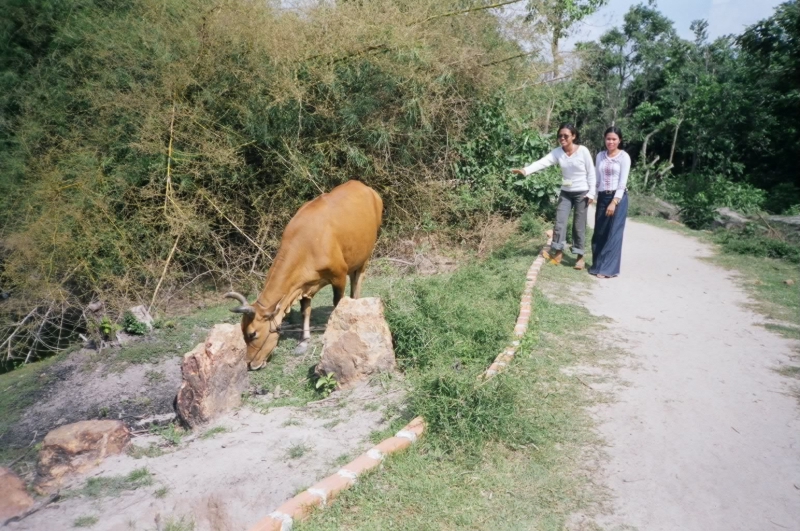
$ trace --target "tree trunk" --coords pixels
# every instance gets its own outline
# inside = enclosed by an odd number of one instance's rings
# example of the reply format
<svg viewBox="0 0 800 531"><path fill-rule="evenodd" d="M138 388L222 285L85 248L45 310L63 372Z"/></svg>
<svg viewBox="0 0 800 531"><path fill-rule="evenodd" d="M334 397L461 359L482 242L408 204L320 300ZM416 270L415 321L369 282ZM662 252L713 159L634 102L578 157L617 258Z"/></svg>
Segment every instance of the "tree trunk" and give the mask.
<svg viewBox="0 0 800 531"><path fill-rule="evenodd" d="M541 134L546 134L548 133L550 129L550 125L552 114L555 104L555 99L553 99L553 100L548 108L545 121L544 129Z"/></svg>
<svg viewBox="0 0 800 531"><path fill-rule="evenodd" d="M651 137L663 127L663 123L653 130L648 134L645 137L642 147L641 157L642 163L645 169L644 186L646 192L647 188L651 166L647 162L646 156L648 143ZM659 158L657 156L653 163L655 164Z"/></svg>
<svg viewBox="0 0 800 531"><path fill-rule="evenodd" d="M682 117L677 123L675 129L670 153L669 162L671 164L673 164L673 160L679 129L682 123L683 119Z"/></svg>
<svg viewBox="0 0 800 531"><path fill-rule="evenodd" d="M557 78L559 74L559 65L560 61L559 52L559 44L561 29L559 25L556 25L553 29L552 37L551 42L551 53L553 60L553 77Z"/></svg>

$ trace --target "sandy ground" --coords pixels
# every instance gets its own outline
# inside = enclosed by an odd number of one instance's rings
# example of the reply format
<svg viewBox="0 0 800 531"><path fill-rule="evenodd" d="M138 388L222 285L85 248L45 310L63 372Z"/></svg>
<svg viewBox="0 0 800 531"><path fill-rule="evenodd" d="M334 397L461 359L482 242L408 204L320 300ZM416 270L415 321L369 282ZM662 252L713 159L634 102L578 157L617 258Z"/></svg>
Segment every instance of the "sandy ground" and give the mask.
<svg viewBox="0 0 800 531"><path fill-rule="evenodd" d="M607 280L595 279L585 303L592 313L611 318L607 338L629 352L615 380L611 401L597 406L593 412L606 445L597 481L611 491L606 513L596 518L594 523L606 530L675 531L718 531L800 530L800 412L795 395L797 380L788 379L775 372L796 354L797 344L758 326L764 319L745 308L749 297L738 287L732 274L701 259L712 254L708 245L666 229L629 221L626 229L621 277Z"/></svg>
<svg viewBox="0 0 800 531"><path fill-rule="evenodd" d="M384 408L402 398L400 390L384 390L381 385L364 383L358 387L337 393L333 399L319 405L274 408L263 414L246 406L224 417L196 434L201 435L215 426L228 430L207 438L197 436L182 442L179 447L161 456L134 458L128 455L120 455L108 459L86 476L78 478L63 491L80 489L89 477L126 475L135 469L146 467L153 477L152 485L96 499L85 496L65 497L17 523L9 524L8 529L35 531L73 529L77 518L91 516L99 519L92 528L112 531L159 530L181 521L194 523L194 531L238 531L247 529L297 492L313 484L370 447L369 436L372 431L385 427ZM134 438L134 444L143 447L163 441L155 435ZM290 448L304 446L303 456L291 456ZM167 494L159 498L159 490L165 487Z"/></svg>

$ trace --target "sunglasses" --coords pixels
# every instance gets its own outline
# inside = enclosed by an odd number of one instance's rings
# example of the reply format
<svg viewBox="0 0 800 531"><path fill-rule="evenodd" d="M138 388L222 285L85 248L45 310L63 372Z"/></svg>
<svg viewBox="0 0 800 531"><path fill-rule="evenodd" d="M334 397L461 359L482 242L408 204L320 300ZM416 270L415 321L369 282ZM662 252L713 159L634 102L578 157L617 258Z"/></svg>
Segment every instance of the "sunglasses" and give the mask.
<svg viewBox="0 0 800 531"><path fill-rule="evenodd" d="M558 136L557 134L557 139L566 139L570 138L571 135L563 134L559 134Z"/></svg>

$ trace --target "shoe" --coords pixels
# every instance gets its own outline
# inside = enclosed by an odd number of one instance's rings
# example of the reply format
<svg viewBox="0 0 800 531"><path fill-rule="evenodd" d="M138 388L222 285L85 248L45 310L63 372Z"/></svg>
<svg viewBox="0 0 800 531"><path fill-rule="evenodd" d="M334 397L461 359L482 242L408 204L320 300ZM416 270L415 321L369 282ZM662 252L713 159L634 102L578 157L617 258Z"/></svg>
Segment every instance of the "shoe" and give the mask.
<svg viewBox="0 0 800 531"><path fill-rule="evenodd" d="M554 253L556 254L551 255L547 252L543 250L543 255L546 260L549 260L549 263L553 265L559 265L563 257L563 252L559 250Z"/></svg>
<svg viewBox="0 0 800 531"><path fill-rule="evenodd" d="M579 270L583 270L585 266L583 255L579 255L577 260L574 266L574 269Z"/></svg>

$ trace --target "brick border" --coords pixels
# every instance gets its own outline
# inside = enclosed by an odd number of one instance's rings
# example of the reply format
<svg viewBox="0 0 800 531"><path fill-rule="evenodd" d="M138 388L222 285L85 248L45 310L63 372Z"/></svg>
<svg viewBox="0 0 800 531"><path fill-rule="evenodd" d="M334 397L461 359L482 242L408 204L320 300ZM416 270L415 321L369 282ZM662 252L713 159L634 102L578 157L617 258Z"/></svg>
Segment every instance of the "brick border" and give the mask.
<svg viewBox="0 0 800 531"><path fill-rule="evenodd" d="M251 527L249 531L291 531L294 521L304 521L315 508L324 508L343 491L354 485L359 477L378 467L387 456L406 449L424 434L425 428L423 417L416 417L394 436L384 440L334 473L283 503L274 511ZM545 261L541 251L527 272L525 285L520 304L520 312L514 330L515 337L520 338L526 333L532 310L532 292L540 270ZM513 359L520 344L519 339L516 339L498 355L488 369L481 374L482 379L488 379L503 371ZM552 240L552 231L547 231L548 240L542 250L548 250Z"/></svg>
<svg viewBox="0 0 800 531"><path fill-rule="evenodd" d="M514 334L517 339L513 341L497 356L492 364L482 373L481 378L488 379L503 371L513 359L520 344L519 338L523 337L527 331L528 326L532 312L533 289L536 283L539 271L545 262L544 251L548 251L552 242L552 230L547 230L547 242L528 270L526 277L525 288L522 295L520 305L520 312L514 328Z"/></svg>

